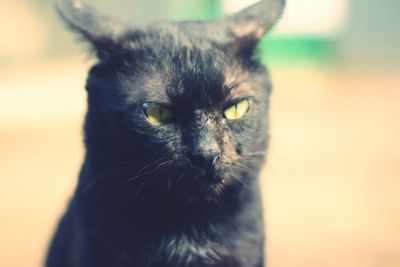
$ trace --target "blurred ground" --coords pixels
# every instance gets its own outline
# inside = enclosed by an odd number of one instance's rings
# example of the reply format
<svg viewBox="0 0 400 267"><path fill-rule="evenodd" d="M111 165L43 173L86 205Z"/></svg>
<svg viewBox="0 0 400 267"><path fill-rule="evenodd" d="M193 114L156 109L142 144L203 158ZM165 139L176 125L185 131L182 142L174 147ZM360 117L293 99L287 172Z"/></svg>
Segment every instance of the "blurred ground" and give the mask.
<svg viewBox="0 0 400 267"><path fill-rule="evenodd" d="M400 267L400 104L400 75L396 69L366 69L361 67L309 68L293 66L274 68L272 72L275 85L271 112L272 136L268 164L262 177L265 194L268 242L268 259L270 267L348 267ZM0 266L11 267L40 266L49 240L57 220L74 188L83 153L81 138L81 125L85 107L85 96L83 86L88 63L82 64L82 58L69 58L45 63L16 66L1 72L0 79L0 235Z"/></svg>

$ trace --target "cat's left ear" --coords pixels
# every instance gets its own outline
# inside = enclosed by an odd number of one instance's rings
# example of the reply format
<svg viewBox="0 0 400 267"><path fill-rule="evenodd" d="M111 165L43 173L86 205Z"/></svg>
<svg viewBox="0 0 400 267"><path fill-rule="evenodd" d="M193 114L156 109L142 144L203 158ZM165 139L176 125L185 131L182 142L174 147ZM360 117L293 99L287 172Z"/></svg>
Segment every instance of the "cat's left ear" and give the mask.
<svg viewBox="0 0 400 267"><path fill-rule="evenodd" d="M128 25L127 22L123 21L100 14L92 8L86 5L79 0L54 0L57 11L72 31L76 32L92 45L96 51L99 59L104 59L118 44L118 39L126 33L128 29Z"/></svg>
<svg viewBox="0 0 400 267"><path fill-rule="evenodd" d="M262 0L257 3L239 12L221 20L222 24L233 38L232 42L238 50L244 50L243 53L247 50L251 53L266 32L269 31L281 16L285 6L285 0Z"/></svg>

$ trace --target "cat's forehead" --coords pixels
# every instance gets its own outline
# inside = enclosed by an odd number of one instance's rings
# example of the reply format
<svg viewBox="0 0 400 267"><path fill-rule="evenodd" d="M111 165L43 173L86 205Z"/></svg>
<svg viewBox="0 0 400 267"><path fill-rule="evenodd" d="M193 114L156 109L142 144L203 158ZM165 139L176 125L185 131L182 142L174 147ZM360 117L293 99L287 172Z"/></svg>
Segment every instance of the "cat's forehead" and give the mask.
<svg viewBox="0 0 400 267"><path fill-rule="evenodd" d="M230 44L229 32L225 29L221 27L214 27L204 22L186 21L188 22L166 22L162 23L158 22L153 24L148 25L140 30L136 30L131 32L127 32L119 41L125 49L135 51L133 50L150 49L160 52L172 52L176 49L196 47L198 49L215 49L224 50L226 45ZM166 51L158 51L163 48Z"/></svg>
<svg viewBox="0 0 400 267"><path fill-rule="evenodd" d="M146 102L155 102L167 104L176 104L180 106L210 106L234 99L245 98L255 95L256 89L251 83L246 73L242 73L227 66L225 69L219 69L211 64L202 66L202 68L192 65L185 66L170 66L166 69L157 71L154 69L152 73L145 74L137 80L141 80L139 84L136 83L134 87L126 88L130 91L135 94L139 91L140 99Z"/></svg>
<svg viewBox="0 0 400 267"><path fill-rule="evenodd" d="M162 102L180 102L192 105L196 102L211 105L216 102L220 102L231 97L239 97L252 94L248 72L241 66L239 61L230 55L222 43L208 39L197 34L189 34L178 27L167 27L165 31L158 29L144 33L140 46L132 50L134 54L140 54L133 60L141 60L134 65L135 81L140 81L140 85L130 90L140 90L142 95L147 101Z"/></svg>
<svg viewBox="0 0 400 267"><path fill-rule="evenodd" d="M199 106L208 107L212 107L217 104L226 102L234 98L238 99L253 96L255 93L255 89L252 85L247 73L237 69L233 66L228 64L218 64L212 61L197 62L193 59L183 60L178 64L168 64L166 61L159 70L155 69L148 75L144 75L141 91L145 101L156 102L168 104L176 104L180 106L189 106L194 107Z"/></svg>

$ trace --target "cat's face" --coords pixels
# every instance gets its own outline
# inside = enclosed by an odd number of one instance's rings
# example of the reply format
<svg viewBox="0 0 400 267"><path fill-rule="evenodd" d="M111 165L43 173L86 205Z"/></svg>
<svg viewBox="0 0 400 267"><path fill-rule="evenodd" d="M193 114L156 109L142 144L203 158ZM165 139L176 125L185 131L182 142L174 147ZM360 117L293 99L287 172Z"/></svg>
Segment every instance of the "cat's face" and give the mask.
<svg viewBox="0 0 400 267"><path fill-rule="evenodd" d="M105 132L103 138L119 147L115 154L126 154L124 160L137 157L138 152L145 162L158 162L152 168L159 168L158 174L162 175L172 183L179 183L183 191L198 189L202 194L204 190L220 190L224 185L240 182L248 172L256 172L266 146L268 114L268 99L270 87L267 75L263 67L254 62L238 58L227 47L216 45L201 46L201 36L196 36L197 40L176 39L172 34L164 30L162 36L154 34L144 36L139 49L123 52L132 56L125 58L125 62L114 60L112 66L108 63L100 63L90 74L88 88L90 102L88 119L98 121L96 124L89 122L96 130L96 136ZM121 140L113 140L124 132L123 144L118 146ZM96 142L96 146L103 145Z"/></svg>
<svg viewBox="0 0 400 267"><path fill-rule="evenodd" d="M89 107L86 126L86 140L89 157L115 163L132 161L140 167L132 169L131 177L140 177L144 184L150 179L156 181L151 185L160 191L190 200L215 199L227 188L244 185L256 175L263 161L268 138L268 100L271 86L265 68L252 58L253 50L260 36L259 30L270 27L259 27L239 38L240 27L226 26L227 21L216 24L202 22L168 23L150 25L140 30L126 30L115 39L102 37L97 39L89 35L86 28L81 32L93 42L100 60L90 73L87 85L89 96Z"/></svg>

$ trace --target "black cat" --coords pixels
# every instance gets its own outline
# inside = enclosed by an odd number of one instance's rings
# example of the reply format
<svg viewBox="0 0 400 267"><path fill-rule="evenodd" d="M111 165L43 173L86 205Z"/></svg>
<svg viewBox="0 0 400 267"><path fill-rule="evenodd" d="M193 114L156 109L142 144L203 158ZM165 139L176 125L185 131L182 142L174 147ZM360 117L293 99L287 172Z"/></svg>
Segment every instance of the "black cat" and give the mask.
<svg viewBox="0 0 400 267"><path fill-rule="evenodd" d="M88 109L85 125L85 137L86 153L77 189L53 239L46 262L46 267L263 267L264 234L258 174L265 158L264 154L268 143L268 105L271 86L266 69L253 57L258 41L281 15L285 0L264 0L234 15L220 20L160 23L151 24L138 28L96 13L81 2L72 0L57 0L56 4L59 12L72 30L78 33L93 46L99 61L90 71L86 87L88 92Z"/></svg>

